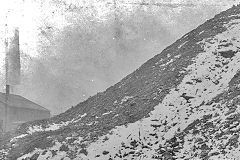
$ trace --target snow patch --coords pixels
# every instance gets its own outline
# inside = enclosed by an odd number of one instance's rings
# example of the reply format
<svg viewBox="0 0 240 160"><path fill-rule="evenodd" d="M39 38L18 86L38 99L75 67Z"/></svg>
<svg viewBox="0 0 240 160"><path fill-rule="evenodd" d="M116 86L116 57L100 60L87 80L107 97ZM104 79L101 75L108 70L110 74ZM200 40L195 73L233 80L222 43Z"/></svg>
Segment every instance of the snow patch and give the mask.
<svg viewBox="0 0 240 160"><path fill-rule="evenodd" d="M101 114L103 115L107 115L113 112L111 111Z"/></svg>
<svg viewBox="0 0 240 160"><path fill-rule="evenodd" d="M160 65L161 67L166 66L173 62L174 60L172 58L171 60L164 64Z"/></svg>
<svg viewBox="0 0 240 160"><path fill-rule="evenodd" d="M44 128L41 126L32 126L28 128L30 129L26 132L29 134L32 134L36 132L51 131L57 130L61 128L62 127L69 125L67 124L74 122L72 121L66 121L68 122L63 122L58 124L52 123L54 124L50 124L45 128Z"/></svg>
<svg viewBox="0 0 240 160"><path fill-rule="evenodd" d="M186 41L184 42L178 46L178 50L179 49L187 43L189 41Z"/></svg>
<svg viewBox="0 0 240 160"><path fill-rule="evenodd" d="M23 134L18 136L17 136L11 139L10 141L11 143L17 141L19 139L23 138L29 134Z"/></svg>
<svg viewBox="0 0 240 160"><path fill-rule="evenodd" d="M121 101L120 105L121 104L123 104L123 103L128 101L130 99L134 97L132 96L125 96Z"/></svg>

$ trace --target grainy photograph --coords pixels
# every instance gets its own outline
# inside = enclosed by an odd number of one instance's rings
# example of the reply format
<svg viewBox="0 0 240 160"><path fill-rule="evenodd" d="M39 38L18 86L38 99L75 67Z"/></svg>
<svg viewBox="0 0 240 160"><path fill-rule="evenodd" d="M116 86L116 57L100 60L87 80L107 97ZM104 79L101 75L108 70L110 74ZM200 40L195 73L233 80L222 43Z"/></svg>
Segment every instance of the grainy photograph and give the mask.
<svg viewBox="0 0 240 160"><path fill-rule="evenodd" d="M10 0L1 2L0 9L0 160L240 160L240 1L236 0Z"/></svg>

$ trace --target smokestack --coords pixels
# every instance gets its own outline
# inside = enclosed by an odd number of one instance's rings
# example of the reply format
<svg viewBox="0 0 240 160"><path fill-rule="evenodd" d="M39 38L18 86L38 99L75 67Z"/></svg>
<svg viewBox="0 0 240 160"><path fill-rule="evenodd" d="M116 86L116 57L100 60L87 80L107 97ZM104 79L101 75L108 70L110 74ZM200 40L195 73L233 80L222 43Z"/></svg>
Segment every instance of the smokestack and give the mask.
<svg viewBox="0 0 240 160"><path fill-rule="evenodd" d="M20 58L19 41L19 32L18 28L14 28L13 33L7 41L9 41L10 42L6 42L7 47L6 52L6 85L16 85L20 84Z"/></svg>
<svg viewBox="0 0 240 160"><path fill-rule="evenodd" d="M6 89L5 102L5 106L4 131L6 132L8 129L8 106L10 90L10 86L16 85L20 84L20 59L19 40L19 32L18 28L14 28L13 32L11 33L9 37L5 37L5 47L6 57L5 61L6 73ZM8 29L6 24L6 30Z"/></svg>

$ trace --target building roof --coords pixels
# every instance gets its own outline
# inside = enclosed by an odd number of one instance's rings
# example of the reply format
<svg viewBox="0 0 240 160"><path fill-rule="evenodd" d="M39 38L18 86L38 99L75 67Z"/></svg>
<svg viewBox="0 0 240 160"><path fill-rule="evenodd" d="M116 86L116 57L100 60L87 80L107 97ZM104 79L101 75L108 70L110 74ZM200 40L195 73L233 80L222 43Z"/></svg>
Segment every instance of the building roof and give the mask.
<svg viewBox="0 0 240 160"><path fill-rule="evenodd" d="M32 109L36 110L49 111L49 110L29 100L23 97L18 95L10 94L8 100L8 104L10 107L21 108ZM0 92L0 102L1 102L5 104L6 104L5 101L5 95L7 94Z"/></svg>

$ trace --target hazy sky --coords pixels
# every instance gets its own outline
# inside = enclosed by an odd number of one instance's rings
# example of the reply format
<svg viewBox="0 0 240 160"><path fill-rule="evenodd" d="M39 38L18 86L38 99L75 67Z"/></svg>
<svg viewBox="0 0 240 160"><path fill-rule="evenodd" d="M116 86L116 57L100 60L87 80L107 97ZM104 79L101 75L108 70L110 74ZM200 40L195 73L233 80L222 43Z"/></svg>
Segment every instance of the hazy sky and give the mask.
<svg viewBox="0 0 240 160"><path fill-rule="evenodd" d="M53 114L59 113L93 95L98 92L103 91L108 87L116 83L125 76L133 71L150 58L159 53L166 47L182 36L218 13L231 7L236 1L212 0L147 0L116 0L116 4L114 7L114 0L68 0L10 0L5 4L0 6L0 35L2 42L5 36L5 22L7 22L9 31L14 26L20 27L20 40L22 71L21 84L13 87L12 92L23 96L51 110ZM2 67L0 74L1 82L1 90L4 91L4 46L0 44L0 63ZM139 5L140 2L147 5Z"/></svg>

